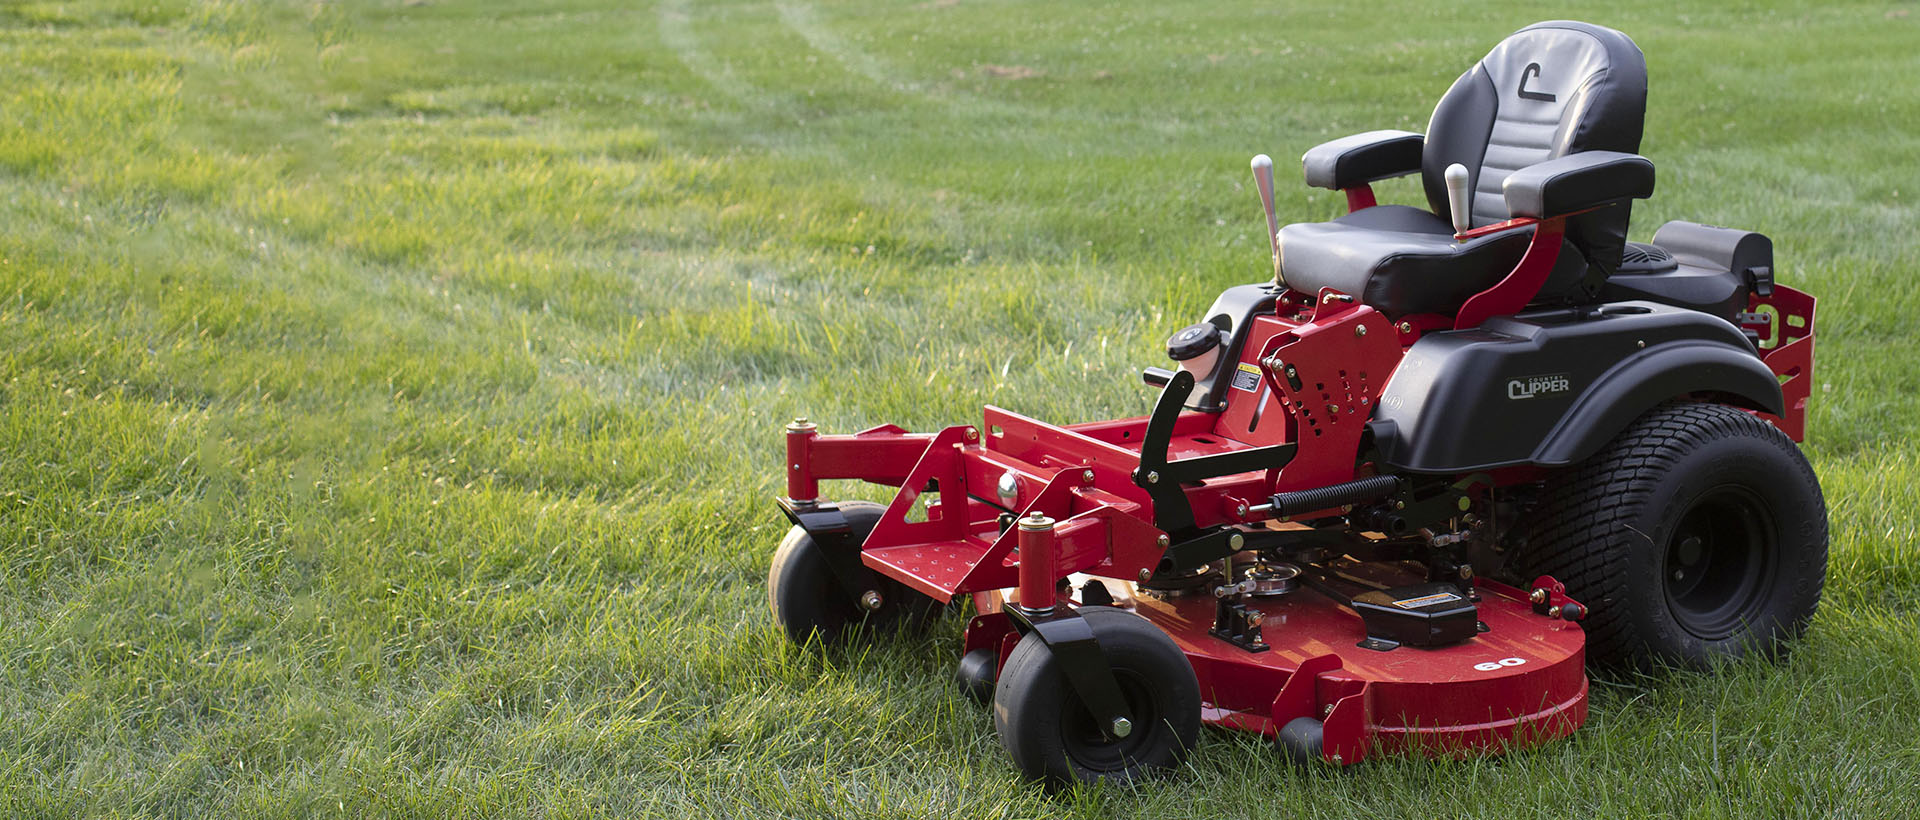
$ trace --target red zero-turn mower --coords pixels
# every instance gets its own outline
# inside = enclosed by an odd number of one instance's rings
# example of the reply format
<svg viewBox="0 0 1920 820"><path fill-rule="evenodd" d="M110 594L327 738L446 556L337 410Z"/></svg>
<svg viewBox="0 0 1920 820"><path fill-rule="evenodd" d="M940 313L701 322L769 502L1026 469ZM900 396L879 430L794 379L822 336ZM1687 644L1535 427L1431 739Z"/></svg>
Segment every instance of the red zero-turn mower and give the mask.
<svg viewBox="0 0 1920 820"><path fill-rule="evenodd" d="M1589 688L1583 663L1703 666L1711 657L1773 652L1805 629L1821 593L1827 538L1824 499L1800 450L1812 365L1814 298L1773 281L1771 242L1759 233L1673 221L1645 244L1625 241L1631 200L1652 195L1655 169L1638 151L1647 89L1643 55L1625 34L1585 23L1548 21L1515 32L1454 83L1435 109L1427 135L1382 130L1328 142L1304 154L1306 183L1345 192L1351 212L1330 222L1276 227L1268 158L1253 160L1273 242L1275 281L1232 287L1167 345L1177 369L1147 368L1143 378L1161 391L1150 417L1057 426L988 406L981 423L923 435L892 426L827 436L802 419L786 428L787 515L794 525L772 561L770 598L777 620L795 642L830 642L920 624L963 595L974 601L958 672L969 694L993 704L995 729L1021 772L1054 781L1128 779L1177 764L1204 724L1267 733L1287 755L1348 765L1378 753L1470 754L1514 749L1567 735L1584 722ZM819 500L821 479L857 479L901 488L889 505ZM1376 204L1369 182L1419 172L1430 209Z"/></svg>

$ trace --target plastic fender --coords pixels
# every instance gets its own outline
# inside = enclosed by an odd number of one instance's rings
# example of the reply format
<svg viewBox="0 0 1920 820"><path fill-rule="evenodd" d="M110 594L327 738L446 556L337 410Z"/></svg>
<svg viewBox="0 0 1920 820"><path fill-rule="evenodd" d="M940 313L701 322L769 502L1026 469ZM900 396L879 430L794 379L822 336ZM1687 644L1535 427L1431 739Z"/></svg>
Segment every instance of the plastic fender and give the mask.
<svg viewBox="0 0 1920 820"><path fill-rule="evenodd" d="M1547 467L1570 464L1591 455L1643 413L1664 402L1699 395L1777 416L1785 407L1778 379L1734 325L1720 317L1649 302L1627 302L1576 310L1561 309L1493 319L1474 330L1427 333L1411 345L1383 391L1370 424L1382 464L1399 471L1422 473L1463 473L1524 464Z"/></svg>
<svg viewBox="0 0 1920 820"><path fill-rule="evenodd" d="M1674 342L1644 351L1617 364L1586 390L1534 453L1531 462L1545 466L1570 464L1591 456L1640 416L1661 403L1687 394L1714 394L1733 400L1729 403L1779 416L1785 411L1780 383L1767 365L1749 351L1713 341Z"/></svg>

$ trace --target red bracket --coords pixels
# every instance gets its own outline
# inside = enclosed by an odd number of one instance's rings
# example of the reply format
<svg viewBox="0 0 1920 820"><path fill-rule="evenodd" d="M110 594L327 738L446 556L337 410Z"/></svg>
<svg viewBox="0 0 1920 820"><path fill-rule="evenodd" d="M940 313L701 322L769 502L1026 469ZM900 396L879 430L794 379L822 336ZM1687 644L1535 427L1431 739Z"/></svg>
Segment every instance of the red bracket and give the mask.
<svg viewBox="0 0 1920 820"><path fill-rule="evenodd" d="M980 648L998 650L1002 637L1015 630L1009 618L1004 612L995 611L984 614L977 615L970 620L963 633L963 654Z"/></svg>
<svg viewBox="0 0 1920 820"><path fill-rule="evenodd" d="M1771 308L1771 317L1765 325L1753 325L1764 332L1761 341L1763 361L1781 381L1785 416L1761 415L1797 442L1804 440L1806 408L1810 397L1813 365L1814 323L1816 301L1813 296L1776 283L1770 296L1749 296L1749 314L1767 315L1761 308Z"/></svg>
<svg viewBox="0 0 1920 820"><path fill-rule="evenodd" d="M1322 292L1310 321L1269 338L1257 358L1267 387L1294 421L1291 438L1299 448L1294 458L1271 478L1273 492L1310 488L1351 480L1364 427L1379 396L1400 359L1402 351L1392 325L1377 311L1329 289Z"/></svg>
<svg viewBox="0 0 1920 820"><path fill-rule="evenodd" d="M1357 186L1341 189L1346 196L1350 213L1360 210L1377 206L1377 199L1369 184L1362 184Z"/></svg>
<svg viewBox="0 0 1920 820"><path fill-rule="evenodd" d="M1586 607L1575 600L1568 594L1563 583L1548 575L1542 575L1535 579L1531 586L1529 601L1535 614L1547 616L1569 621L1577 621L1583 619L1587 611Z"/></svg>
<svg viewBox="0 0 1920 820"><path fill-rule="evenodd" d="M1293 720L1304 716L1322 721L1322 757L1339 765L1353 764L1365 758L1371 750L1369 714L1369 683L1338 685L1330 684L1335 691L1323 692L1323 675L1342 669L1342 662L1338 655L1326 654L1306 658L1286 681L1272 703L1270 714L1273 728L1276 732ZM1331 701L1323 708L1322 701Z"/></svg>
<svg viewBox="0 0 1920 820"><path fill-rule="evenodd" d="M903 544L932 541L953 541L964 539L967 524L964 513L913 523L907 520L907 510L915 504L930 479L937 482L942 499L964 499L967 494L964 472L957 452L959 447L978 438L978 430L969 426L955 426L941 430L925 448L918 461L903 479L901 488L877 523L868 541L878 544Z"/></svg>
<svg viewBox="0 0 1920 820"><path fill-rule="evenodd" d="M1557 260L1564 231L1565 217L1556 217L1536 223L1532 240L1522 258L1511 272L1496 285L1469 298L1456 315L1454 329L1476 328L1489 318L1517 313L1533 300L1545 283Z"/></svg>
<svg viewBox="0 0 1920 820"><path fill-rule="evenodd" d="M1288 678L1272 702L1270 713L1274 729L1278 730L1291 721L1300 717L1322 718L1324 714L1320 708L1317 690L1318 677L1323 673L1343 668L1339 655L1325 654L1306 658Z"/></svg>

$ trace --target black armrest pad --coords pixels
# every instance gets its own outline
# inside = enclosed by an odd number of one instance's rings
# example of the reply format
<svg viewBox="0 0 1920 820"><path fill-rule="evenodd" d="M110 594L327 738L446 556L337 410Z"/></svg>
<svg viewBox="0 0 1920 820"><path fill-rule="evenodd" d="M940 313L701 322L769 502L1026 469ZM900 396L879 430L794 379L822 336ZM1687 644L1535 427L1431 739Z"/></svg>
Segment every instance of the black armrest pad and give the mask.
<svg viewBox="0 0 1920 820"><path fill-rule="evenodd" d="M1589 151L1569 155L1523 168L1511 174L1502 185L1510 217L1551 218L1629 198L1642 199L1652 196L1655 180L1654 164L1639 155L1606 151Z"/></svg>
<svg viewBox="0 0 1920 820"><path fill-rule="evenodd" d="M1380 130L1355 135L1327 142L1310 149L1302 158L1305 181L1310 186L1339 190L1389 178L1401 176L1420 170L1424 139L1420 134L1394 130Z"/></svg>

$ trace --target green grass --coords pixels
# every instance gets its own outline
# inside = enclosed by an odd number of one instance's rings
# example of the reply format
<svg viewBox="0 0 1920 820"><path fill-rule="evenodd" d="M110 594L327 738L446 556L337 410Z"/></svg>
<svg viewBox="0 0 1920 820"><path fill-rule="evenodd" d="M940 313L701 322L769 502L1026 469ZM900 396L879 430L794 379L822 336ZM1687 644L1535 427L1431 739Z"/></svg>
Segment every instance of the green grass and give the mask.
<svg viewBox="0 0 1920 820"><path fill-rule="evenodd" d="M694 2L6 2L0 6L0 703L0 805L8 816L1367 816L1912 816L1919 706L1920 291L1920 16L1910 4L1469 4L1127 4ZM1420 128L1450 79L1512 28L1563 15L1625 29L1647 51L1653 84L1644 151L1662 170L1657 198L1636 207L1636 239L1671 217L1753 228L1774 238L1781 280L1821 297L1820 360L1808 448L1828 494L1834 539L1825 606L1791 660L1596 684L1589 725L1569 741L1491 761L1385 760L1342 773L1290 771L1256 738L1213 731L1172 781L1051 796L1018 782L981 711L949 685L958 620L922 640L817 656L780 639L764 606L764 568L779 536L779 424L802 413L839 432L893 421L922 431L975 418L984 402L1063 422L1144 411L1136 370L1223 288L1268 275L1247 156L1293 157L1323 139L1372 128ZM1282 220L1325 219L1342 203L1281 173ZM1383 199L1415 199L1405 180L1382 186Z"/></svg>

